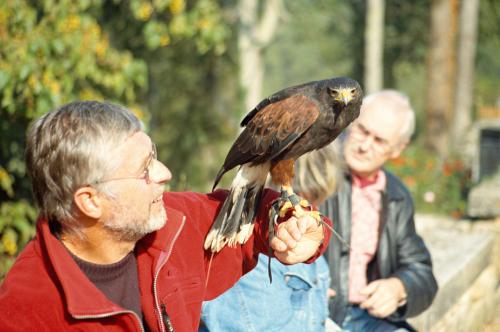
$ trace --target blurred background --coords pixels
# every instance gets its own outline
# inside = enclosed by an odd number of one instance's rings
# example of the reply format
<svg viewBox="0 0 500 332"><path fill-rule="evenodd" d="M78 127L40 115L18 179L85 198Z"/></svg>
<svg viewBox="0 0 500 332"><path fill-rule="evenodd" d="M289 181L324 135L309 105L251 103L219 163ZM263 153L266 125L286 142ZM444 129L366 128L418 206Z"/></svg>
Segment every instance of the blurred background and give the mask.
<svg viewBox="0 0 500 332"><path fill-rule="evenodd" d="M494 0L293 0L188 0L0 0L0 276L7 271L16 255L33 235L36 215L25 170L23 155L26 129L33 119L62 104L77 99L106 99L128 106L141 118L158 147L160 159L171 169L173 176L169 190L187 190L208 191L229 147L239 130L239 120L264 97L287 86L342 75L350 76L361 82L366 94L385 88L398 89L408 95L417 113L417 130L410 147L403 156L390 164L389 168L402 178L414 195L417 211L455 218L490 219L500 215L498 166L500 158L500 3Z"/></svg>

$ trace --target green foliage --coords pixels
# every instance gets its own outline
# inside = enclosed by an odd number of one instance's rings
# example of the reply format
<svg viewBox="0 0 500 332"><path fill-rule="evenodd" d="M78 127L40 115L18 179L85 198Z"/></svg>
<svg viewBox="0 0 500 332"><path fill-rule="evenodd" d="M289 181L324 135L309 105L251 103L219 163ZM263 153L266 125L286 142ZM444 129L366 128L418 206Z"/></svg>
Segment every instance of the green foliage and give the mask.
<svg viewBox="0 0 500 332"><path fill-rule="evenodd" d="M116 50L110 47L109 39L88 11L95 7L102 5L100 1L50 1L0 1L0 187L0 276L6 271L19 249L23 247L34 233L33 225L36 217L36 213L30 202L31 196L23 159L23 155L26 129L32 120L61 104L76 99L112 99L131 106L141 115L146 115L135 103L137 89L146 86L146 67L144 63L133 58L130 52Z"/></svg>
<svg viewBox="0 0 500 332"><path fill-rule="evenodd" d="M169 184L172 190L188 190L208 191L212 180L222 163L223 159L229 148L229 143L235 138L242 107L238 101L236 66L225 57L217 56L211 52L204 55L196 54L194 45L187 41L178 44L174 53L167 49L158 53L160 57L146 59L151 71L150 77L151 87L147 97L149 107L152 111L151 134L159 149L160 158L172 170L173 178Z"/></svg>
<svg viewBox="0 0 500 332"><path fill-rule="evenodd" d="M223 13L218 1L204 0L186 2L173 0L160 2L142 1L116 1L112 4L107 4L102 11L102 23L111 34L115 45L120 48L131 50L136 57L144 60L149 69L149 90L139 98L150 110L151 118L149 131L158 148L160 158L173 173L173 179L168 183L171 190L193 190L206 191L210 189L209 183L217 171L228 148L228 141L235 136L237 128L235 118L239 119L241 113L238 98L237 66L233 60L235 43L231 42L230 27L223 19Z"/></svg>
<svg viewBox="0 0 500 332"><path fill-rule="evenodd" d="M236 127L224 125L226 117L220 110L226 103L219 103L219 112L214 115L214 103L209 94L220 87L228 84L225 79L219 79L213 68L225 67L216 64L218 56L226 52L226 41L230 32L223 23L221 10L216 0L185 1L181 0L115 0L111 1L89 0L74 2L69 0L17 1L0 1L0 248L0 278L9 268L18 252L34 234L35 211L31 202L30 184L27 179L23 155L26 129L31 121L61 104L77 99L108 99L127 105L148 125L156 129L157 133L168 132L160 152L161 156L174 160L174 173L179 174L173 187L184 187L189 183L207 183L207 172L214 172L215 162L200 163L200 157L217 158L217 165L222 156L209 147L226 136L220 134ZM162 72L168 80L156 75L148 76L148 66L156 69L163 66L169 69L168 73ZM163 113L169 102L167 124L162 126ZM148 93L139 93L151 82L153 87ZM191 128L187 139L182 128ZM165 89L166 84L178 87L174 89ZM224 100L225 91L218 93ZM187 65L176 68L179 62ZM216 69L221 75L225 69ZM162 91L168 91L166 100ZM182 83L190 88L184 90ZM195 175L188 177L188 171ZM229 61L231 69L235 65ZM150 96L157 93L158 98ZM152 133L153 137L162 135ZM192 167L196 160L197 167Z"/></svg>
<svg viewBox="0 0 500 332"><path fill-rule="evenodd" d="M35 232L32 221L36 219L36 211L28 201L23 199L15 202L11 201L3 202L0 206L0 214L2 217L0 224L0 280L4 272L8 270L13 262L13 258L22 247L31 239Z"/></svg>
<svg viewBox="0 0 500 332"><path fill-rule="evenodd" d="M175 0L133 0L127 1L116 0L106 2L99 13L102 18L100 23L113 33L114 41L117 45L134 51L139 54L143 54L187 40L192 41L196 47L196 53L205 54L210 51L218 55L223 54L226 50L226 40L229 34L227 27L223 22L221 9L216 0L199 0L195 1Z"/></svg>
<svg viewBox="0 0 500 332"><path fill-rule="evenodd" d="M499 107L499 90L498 90L500 74L500 62L498 54L500 49L500 27L499 23L500 17L500 6L498 1L488 0L481 1L478 24L478 38L474 96L475 94L475 103L476 107L493 106Z"/></svg>
<svg viewBox="0 0 500 332"><path fill-rule="evenodd" d="M350 10L351 3L336 1L316 1L314 6L307 0L285 2L287 12L271 43L264 51L264 58L266 76L264 82L263 94L268 95L285 87L310 81L345 75L352 76L355 63L352 54L359 51L355 51L351 40L357 29L352 22L357 14Z"/></svg>
<svg viewBox="0 0 500 332"><path fill-rule="evenodd" d="M385 14L384 45L384 78L385 86L391 87L398 85L408 79L412 79L412 74L411 70L400 71L398 67L419 64L425 64L429 39L430 28L428 22L430 22L430 0L422 0L417 3L409 1L387 1Z"/></svg>
<svg viewBox="0 0 500 332"><path fill-rule="evenodd" d="M472 183L470 170L465 167L459 158L451 157L443 161L436 155L431 154L423 148L416 144L409 147L400 157L389 162L387 168L402 179L412 194L415 201L416 210L420 212L424 212L448 215L457 218L465 215L467 195Z"/></svg>

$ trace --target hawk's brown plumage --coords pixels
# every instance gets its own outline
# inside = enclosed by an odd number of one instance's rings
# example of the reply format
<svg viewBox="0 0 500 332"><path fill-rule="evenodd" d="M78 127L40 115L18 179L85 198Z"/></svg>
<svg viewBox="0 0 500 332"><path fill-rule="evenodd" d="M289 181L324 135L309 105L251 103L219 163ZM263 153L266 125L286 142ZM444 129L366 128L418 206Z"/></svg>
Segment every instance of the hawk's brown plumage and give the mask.
<svg viewBox="0 0 500 332"><path fill-rule="evenodd" d="M362 90L357 81L344 77L312 82L282 90L263 100L244 118L241 125L246 127L233 144L215 180L214 189L225 172L237 166L242 166L232 183L230 193L223 205L205 242L205 248L209 248L213 251L219 251L226 243L232 246L238 243L244 243L252 233L253 220L267 176L270 170L274 182L283 187L289 187L293 178L293 166L295 159L307 152L320 148L328 144L358 116L362 98Z"/></svg>

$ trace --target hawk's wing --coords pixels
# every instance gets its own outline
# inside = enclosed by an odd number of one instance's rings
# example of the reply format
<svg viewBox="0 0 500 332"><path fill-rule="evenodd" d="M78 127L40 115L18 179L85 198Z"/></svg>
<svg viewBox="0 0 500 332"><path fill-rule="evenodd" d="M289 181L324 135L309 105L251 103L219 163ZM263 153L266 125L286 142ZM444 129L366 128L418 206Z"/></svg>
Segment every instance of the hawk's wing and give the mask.
<svg viewBox="0 0 500 332"><path fill-rule="evenodd" d="M241 122L242 127L246 126L251 119L261 110L267 106L271 104L276 103L290 97L299 95L304 88L311 88L312 83L313 84L317 82L311 82L283 89L264 99L253 109L249 112Z"/></svg>
<svg viewBox="0 0 500 332"><path fill-rule="evenodd" d="M258 164L272 160L278 156L295 142L316 120L320 113L320 109L316 103L304 95L295 95L285 99L269 104L254 114L250 120L246 122L246 127L237 139L231 148L226 158L223 166L217 175L214 186L215 187L224 173L238 165L245 164L251 162Z"/></svg>

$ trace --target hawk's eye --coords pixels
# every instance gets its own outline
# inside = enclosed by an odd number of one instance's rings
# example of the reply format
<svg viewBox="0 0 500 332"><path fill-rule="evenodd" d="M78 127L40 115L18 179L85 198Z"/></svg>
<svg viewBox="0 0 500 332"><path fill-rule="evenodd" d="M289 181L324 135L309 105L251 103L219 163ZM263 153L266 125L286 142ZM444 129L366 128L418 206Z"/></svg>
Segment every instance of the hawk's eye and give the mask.
<svg viewBox="0 0 500 332"><path fill-rule="evenodd" d="M328 90L331 96L335 97L340 93L337 90L330 87L328 87Z"/></svg>
<svg viewBox="0 0 500 332"><path fill-rule="evenodd" d="M356 91L355 87L354 89L353 89L350 91L352 95L354 95Z"/></svg>

